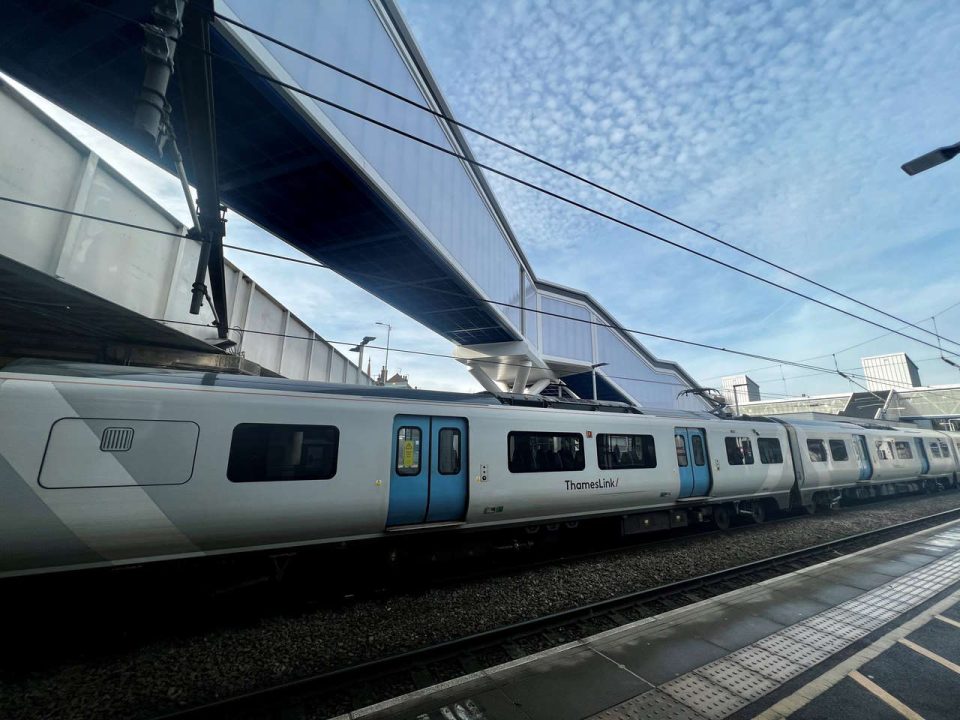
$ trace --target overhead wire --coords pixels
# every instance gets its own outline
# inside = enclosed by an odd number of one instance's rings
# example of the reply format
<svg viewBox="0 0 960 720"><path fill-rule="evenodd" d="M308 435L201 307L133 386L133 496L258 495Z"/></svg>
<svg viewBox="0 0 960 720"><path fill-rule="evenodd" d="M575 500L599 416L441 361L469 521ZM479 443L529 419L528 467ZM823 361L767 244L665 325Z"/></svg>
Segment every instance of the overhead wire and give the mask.
<svg viewBox="0 0 960 720"><path fill-rule="evenodd" d="M834 355L840 354L883 338L891 334L888 332L833 352L816 356L812 356L801 359L801 361L810 361L830 357ZM780 365L769 365L761 367L748 369L737 373L727 373L726 375L730 375L743 374L778 368ZM934 314L931 318L936 318L957 307L960 306L960 300L943 309ZM724 375L706 377L705 380L712 380L721 379ZM932 358L926 358L915 361L918 362L935 359L939 360L944 359L939 356ZM795 376L780 379L796 379L800 377L810 377L808 376Z"/></svg>
<svg viewBox="0 0 960 720"><path fill-rule="evenodd" d="M474 297L466 293L439 288L429 288L433 292L478 300L494 305L507 307L527 312L650 338L767 361L813 371L817 374L845 375L852 374L864 380L878 379L853 373L841 374L838 370L818 366L803 362L792 361L671 336L606 323L586 318L575 317L536 308L527 308L522 305ZM35 209L81 217L91 220L188 240L185 234L130 223L106 217L73 211L6 196L0 196L0 201L26 206ZM274 259L292 262L316 268L334 270L329 266L320 262L304 260L235 245L223 244L228 248ZM234 332L248 332L256 334L278 334L265 331L258 331L233 327ZM352 274L383 281L388 279L369 273L356 272ZM183 324L207 325L157 318L156 321ZM391 281L396 287L411 284ZM641 378L620 378L646 382L650 382ZM439 357L449 357L460 359L455 356L435 355Z"/></svg>
<svg viewBox="0 0 960 720"><path fill-rule="evenodd" d="M828 286L809 277L756 254L669 214L599 183L471 125L455 119L448 114L412 99L286 42L221 13L215 11L211 14L217 19L241 29L269 42L415 108L544 166L552 170L636 207L744 255L868 309L956 345L960 343L943 336Z"/></svg>
<svg viewBox="0 0 960 720"><path fill-rule="evenodd" d="M233 66L245 73L257 77L271 84L311 99L388 131L455 158L463 162L501 177L594 215L689 253L742 275L840 313L932 348L939 349L931 343L907 334L751 272L665 237L657 233L502 170L481 162L468 155L443 146L331 100L257 70L245 64L179 38L168 36L170 40L189 46L197 52ZM75 3L82 4L140 26L142 22L121 13L92 5L85 0L70 0ZM950 353L959 357L960 353Z"/></svg>

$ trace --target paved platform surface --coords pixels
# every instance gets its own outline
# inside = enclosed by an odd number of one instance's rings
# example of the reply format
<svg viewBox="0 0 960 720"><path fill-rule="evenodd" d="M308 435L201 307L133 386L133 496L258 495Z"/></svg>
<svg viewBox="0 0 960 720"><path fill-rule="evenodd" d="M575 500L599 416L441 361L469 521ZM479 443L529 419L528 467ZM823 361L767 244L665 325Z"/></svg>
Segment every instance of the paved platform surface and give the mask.
<svg viewBox="0 0 960 720"><path fill-rule="evenodd" d="M831 718L883 720L889 718L960 719L960 520L910 536L495 667L342 716L338 720L596 720L716 720L760 717L764 720Z"/></svg>

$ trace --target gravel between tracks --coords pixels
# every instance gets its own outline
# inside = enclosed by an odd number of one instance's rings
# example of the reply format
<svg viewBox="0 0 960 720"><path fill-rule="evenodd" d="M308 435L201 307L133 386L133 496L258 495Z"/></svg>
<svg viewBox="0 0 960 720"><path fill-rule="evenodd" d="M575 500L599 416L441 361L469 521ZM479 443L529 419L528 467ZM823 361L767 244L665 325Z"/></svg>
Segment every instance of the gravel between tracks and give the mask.
<svg viewBox="0 0 960 720"><path fill-rule="evenodd" d="M960 494L955 492L851 509L829 515L752 528L743 532L686 538L654 549L640 545L614 555L577 560L462 584L364 601L342 608L317 610L294 617L271 617L250 625L157 642L94 663L65 665L41 674L0 676L0 718L141 718L253 689L520 621L647 587L651 587L913 519L960 506Z"/></svg>

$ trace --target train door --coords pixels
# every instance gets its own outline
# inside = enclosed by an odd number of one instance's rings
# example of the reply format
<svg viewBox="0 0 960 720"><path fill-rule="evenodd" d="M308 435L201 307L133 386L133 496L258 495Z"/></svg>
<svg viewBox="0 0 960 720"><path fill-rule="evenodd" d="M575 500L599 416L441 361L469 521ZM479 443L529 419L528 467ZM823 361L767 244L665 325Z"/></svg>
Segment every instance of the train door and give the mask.
<svg viewBox="0 0 960 720"><path fill-rule="evenodd" d="M392 526L461 520L465 517L467 502L467 442L466 421L462 418L399 415L394 419L392 462L387 526Z"/></svg>
<svg viewBox="0 0 960 720"><path fill-rule="evenodd" d="M706 496L710 489L710 474L705 435L703 429L693 428L675 428L675 440L680 481L680 489L678 497L682 498Z"/></svg>
<svg viewBox="0 0 960 720"><path fill-rule="evenodd" d="M921 475L925 475L929 473L930 465L925 445L922 438L915 438L915 442L918 454L922 464Z"/></svg>
<svg viewBox="0 0 960 720"><path fill-rule="evenodd" d="M866 437L862 435L857 435L857 440L853 445L857 455L859 470L859 481L868 481L872 476L873 472L872 463L868 449Z"/></svg>

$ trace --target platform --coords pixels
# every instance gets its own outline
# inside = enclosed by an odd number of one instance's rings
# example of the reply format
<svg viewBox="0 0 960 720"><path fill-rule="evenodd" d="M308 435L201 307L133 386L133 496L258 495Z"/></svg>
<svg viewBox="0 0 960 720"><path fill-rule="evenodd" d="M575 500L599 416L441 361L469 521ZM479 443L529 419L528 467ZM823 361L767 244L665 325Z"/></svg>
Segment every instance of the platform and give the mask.
<svg viewBox="0 0 960 720"><path fill-rule="evenodd" d="M692 720L759 717L765 720L831 718L883 720L887 718L942 719L958 717L960 692L960 521L953 522L682 608L617 628L341 716L338 720L575 720L661 719Z"/></svg>

